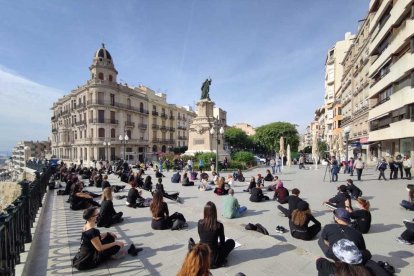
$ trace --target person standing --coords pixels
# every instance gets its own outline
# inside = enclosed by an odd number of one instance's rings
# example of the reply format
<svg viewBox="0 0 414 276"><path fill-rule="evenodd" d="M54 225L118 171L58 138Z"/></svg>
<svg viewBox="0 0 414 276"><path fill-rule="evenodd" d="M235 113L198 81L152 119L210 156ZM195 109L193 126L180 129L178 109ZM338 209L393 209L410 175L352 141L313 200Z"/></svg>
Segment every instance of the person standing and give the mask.
<svg viewBox="0 0 414 276"><path fill-rule="evenodd" d="M200 175L203 171L204 167L204 162L201 158L199 161L199 165Z"/></svg>
<svg viewBox="0 0 414 276"><path fill-rule="evenodd" d="M163 169L163 162L164 164L162 157L160 157L159 160L159 172L162 173Z"/></svg>
<svg viewBox="0 0 414 276"><path fill-rule="evenodd" d="M192 172L193 166L193 162L191 158L189 159L188 159L187 163L188 171L191 172Z"/></svg>
<svg viewBox="0 0 414 276"><path fill-rule="evenodd" d="M168 159L166 159L165 163L167 172L169 172L171 164L170 160Z"/></svg>
<svg viewBox="0 0 414 276"><path fill-rule="evenodd" d="M377 166L377 170L379 170L380 174L379 172L378 180L380 180L382 176L384 180L387 180L384 173L387 168L387 163L385 159L386 158L382 158L380 162L379 162Z"/></svg>
<svg viewBox="0 0 414 276"><path fill-rule="evenodd" d="M301 168L305 169L304 162L304 155L302 154L299 158L299 169L303 169Z"/></svg>
<svg viewBox="0 0 414 276"><path fill-rule="evenodd" d="M397 166L397 171L395 175L395 178L397 178L398 174L398 169L400 172L400 176L402 180L403 178L403 170L404 172L403 165L403 157L399 154L396 156L395 163Z"/></svg>
<svg viewBox="0 0 414 276"><path fill-rule="evenodd" d="M359 158L354 162L353 168L357 171L357 180L361 180L362 173L365 166L365 163L361 160L363 159Z"/></svg>
<svg viewBox="0 0 414 276"><path fill-rule="evenodd" d="M348 173L351 175L349 176L353 176L354 168L354 159L355 158L351 157L348 162Z"/></svg>
<svg viewBox="0 0 414 276"><path fill-rule="evenodd" d="M393 157L392 156L389 160L388 164L389 166L390 171L390 175L389 179L391 180L393 179L397 179L398 171L398 166L395 162Z"/></svg>
<svg viewBox="0 0 414 276"><path fill-rule="evenodd" d="M227 157L224 157L223 164L223 165L224 170L227 170L228 166L228 161Z"/></svg>
<svg viewBox="0 0 414 276"><path fill-rule="evenodd" d="M223 204L223 217L230 219L239 217L248 209L244 206L240 206L238 202L237 198L234 197L234 190L229 188L228 195L224 197Z"/></svg>
<svg viewBox="0 0 414 276"><path fill-rule="evenodd" d="M280 156L277 156L276 161L276 172L282 173L281 172L281 170L282 160Z"/></svg>
<svg viewBox="0 0 414 276"><path fill-rule="evenodd" d="M332 182L337 182L338 180L338 175L340 168L337 160L335 156L332 156L331 161L331 168L332 178Z"/></svg>
<svg viewBox="0 0 414 276"><path fill-rule="evenodd" d="M404 156L403 160L402 165L404 168L405 174L407 179L410 180L411 180L411 170L412 164L410 159L406 156Z"/></svg>
<svg viewBox="0 0 414 276"><path fill-rule="evenodd" d="M276 162L274 158L272 158L269 162L269 164L272 170L272 173L274 174L276 173L275 169L276 171Z"/></svg>

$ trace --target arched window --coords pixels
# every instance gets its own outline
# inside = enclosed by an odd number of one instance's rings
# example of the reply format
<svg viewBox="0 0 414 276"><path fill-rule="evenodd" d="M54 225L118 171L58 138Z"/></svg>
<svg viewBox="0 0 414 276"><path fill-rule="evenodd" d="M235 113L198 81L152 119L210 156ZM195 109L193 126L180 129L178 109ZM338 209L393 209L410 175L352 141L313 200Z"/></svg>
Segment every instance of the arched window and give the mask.
<svg viewBox="0 0 414 276"><path fill-rule="evenodd" d="M154 145L152 148L153 153L154 152L157 152L157 145Z"/></svg>
<svg viewBox="0 0 414 276"><path fill-rule="evenodd" d="M164 144L162 147L162 152L165 153L166 151L166 146Z"/></svg>
<svg viewBox="0 0 414 276"><path fill-rule="evenodd" d="M128 98L127 101L127 107L130 108L131 108L131 99Z"/></svg>
<svg viewBox="0 0 414 276"><path fill-rule="evenodd" d="M98 77L100 80L104 80L104 75L101 71L98 75Z"/></svg>
<svg viewBox="0 0 414 276"><path fill-rule="evenodd" d="M112 75L109 75L109 81L112 82L113 80L113 79Z"/></svg>
<svg viewBox="0 0 414 276"><path fill-rule="evenodd" d="M98 131L98 137L103 138L105 137L105 128L99 128Z"/></svg>
<svg viewBox="0 0 414 276"><path fill-rule="evenodd" d="M111 138L115 138L116 137L115 130L113 127L111 130Z"/></svg>

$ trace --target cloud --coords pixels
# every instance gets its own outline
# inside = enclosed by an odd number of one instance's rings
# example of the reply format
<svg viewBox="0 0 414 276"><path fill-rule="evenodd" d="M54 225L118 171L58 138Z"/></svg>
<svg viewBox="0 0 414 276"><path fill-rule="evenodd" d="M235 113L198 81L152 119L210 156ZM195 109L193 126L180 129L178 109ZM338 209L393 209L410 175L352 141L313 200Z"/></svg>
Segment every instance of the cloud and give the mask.
<svg viewBox="0 0 414 276"><path fill-rule="evenodd" d="M50 109L55 101L64 94L63 91L37 83L28 79L16 72L1 65L0 66L0 116L2 120L0 127L0 133L2 133L0 140L0 150L10 150L18 141L25 140L47 140L50 132L50 121L51 113Z"/></svg>

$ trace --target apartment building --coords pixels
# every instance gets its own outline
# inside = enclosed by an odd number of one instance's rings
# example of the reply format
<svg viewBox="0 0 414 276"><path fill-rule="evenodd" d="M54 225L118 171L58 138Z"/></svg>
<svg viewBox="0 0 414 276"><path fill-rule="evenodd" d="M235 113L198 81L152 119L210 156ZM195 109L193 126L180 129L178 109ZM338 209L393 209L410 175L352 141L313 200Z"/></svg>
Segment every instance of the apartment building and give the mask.
<svg viewBox="0 0 414 276"><path fill-rule="evenodd" d="M376 150L374 150L375 144L370 148L368 140L368 117L369 105L368 101L370 80L368 74L371 63L369 55L369 41L370 37L369 30L373 14L369 13L365 19L359 22L358 32L353 42L345 56L343 61L344 71L340 88L342 112L343 117L341 123L341 131L337 134L345 136L344 129L349 130L348 137L348 148L344 150L348 152L348 157L352 157L357 158L361 157L364 162L376 162Z"/></svg>
<svg viewBox="0 0 414 276"><path fill-rule="evenodd" d="M12 166L12 169L16 169L20 172L24 166L25 168L25 164L28 160L39 159L49 159L51 154L51 141L21 141L13 148L12 153L11 162L8 164Z"/></svg>
<svg viewBox="0 0 414 276"><path fill-rule="evenodd" d="M251 136L255 135L256 132L254 127L249 124L245 123L236 123L236 124L232 126L234 127L242 130L249 136Z"/></svg>
<svg viewBox="0 0 414 276"><path fill-rule="evenodd" d="M414 152L413 144L414 130L414 43L414 1L406 0L371 0L368 12L373 14L369 29L370 38L369 47L369 55L372 63L369 69L368 75L371 80L369 91L369 102L370 106L369 115L369 141L377 144L378 156L394 156L400 154L413 156Z"/></svg>
<svg viewBox="0 0 414 276"><path fill-rule="evenodd" d="M52 131L51 138L53 155L61 159L77 163L82 162L90 165L95 160L115 160L119 158L124 158L133 162L138 160L143 161L149 158L156 158L158 154L178 145L176 132L177 126L177 115L180 114L180 122L183 114L187 124L196 114L189 109L184 112L182 108L168 103L165 94L156 92L144 86L132 87L117 82L118 72L115 67L112 57L103 44L96 52L90 67L90 78L85 85L78 87L55 102L52 107L53 115L51 119Z"/></svg>
<svg viewBox="0 0 414 276"><path fill-rule="evenodd" d="M352 43L354 36L350 33L346 33L344 40L336 42L334 47L329 50L325 62L325 94L324 99L325 113L324 124L325 122L324 131L324 139L327 143L330 151L332 152L332 148L335 136L340 130L333 130L340 128L341 113L337 115L337 111L341 108L338 98L339 98L338 91L340 91L341 82L343 71L343 67L342 62L345 55Z"/></svg>

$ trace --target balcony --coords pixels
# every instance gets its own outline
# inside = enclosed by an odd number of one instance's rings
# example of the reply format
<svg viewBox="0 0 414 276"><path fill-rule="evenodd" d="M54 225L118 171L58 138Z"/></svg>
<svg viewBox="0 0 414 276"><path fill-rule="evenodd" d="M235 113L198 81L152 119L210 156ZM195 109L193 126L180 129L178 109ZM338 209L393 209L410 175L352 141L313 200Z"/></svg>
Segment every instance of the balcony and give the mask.
<svg viewBox="0 0 414 276"><path fill-rule="evenodd" d="M168 119L168 115L164 113L161 113L160 117L163 119Z"/></svg>
<svg viewBox="0 0 414 276"><path fill-rule="evenodd" d="M149 114L149 111L144 109L139 109L138 112L142 114L147 115Z"/></svg>
<svg viewBox="0 0 414 276"><path fill-rule="evenodd" d="M160 127L160 126L156 124L152 124L152 128L155 129L159 129Z"/></svg>
<svg viewBox="0 0 414 276"><path fill-rule="evenodd" d="M77 104L74 109L77 110L86 108L86 104L84 101L83 103Z"/></svg>
<svg viewBox="0 0 414 276"><path fill-rule="evenodd" d="M126 121L125 122L125 126L128 127L135 127L135 123L134 122Z"/></svg>
<svg viewBox="0 0 414 276"><path fill-rule="evenodd" d="M146 115L148 115L148 111L144 109L137 109L132 105L125 104L117 102L105 101L99 100L96 100L92 101L87 101L87 106L92 106L96 105L98 106L113 107L123 109L129 111L140 113Z"/></svg>
<svg viewBox="0 0 414 276"><path fill-rule="evenodd" d="M138 128L143 129L147 129L148 125L147 127L147 124L140 123L139 125L138 123Z"/></svg>
<svg viewBox="0 0 414 276"><path fill-rule="evenodd" d="M181 125L177 126L177 129L186 130L186 126L179 126Z"/></svg>
<svg viewBox="0 0 414 276"><path fill-rule="evenodd" d="M117 124L119 123L118 120L110 119L101 119L95 118L93 119L89 119L89 123L98 124Z"/></svg>
<svg viewBox="0 0 414 276"><path fill-rule="evenodd" d="M51 119L51 121L57 121L57 116L52 116Z"/></svg>
<svg viewBox="0 0 414 276"><path fill-rule="evenodd" d="M165 131L167 131L167 127L166 126L162 126L161 125L160 130Z"/></svg>
<svg viewBox="0 0 414 276"><path fill-rule="evenodd" d="M154 116L158 116L159 113L158 112L153 110L151 114Z"/></svg>
<svg viewBox="0 0 414 276"><path fill-rule="evenodd" d="M57 128L52 128L52 133L57 133Z"/></svg>
<svg viewBox="0 0 414 276"><path fill-rule="evenodd" d="M169 127L168 130L174 132L175 130L175 128L173 127Z"/></svg>
<svg viewBox="0 0 414 276"><path fill-rule="evenodd" d="M86 124L86 120L80 120L82 121L77 121L73 124L76 126L86 125L84 124Z"/></svg>
<svg viewBox="0 0 414 276"><path fill-rule="evenodd" d="M175 118L172 114L171 116L170 114L169 119L174 120Z"/></svg>

